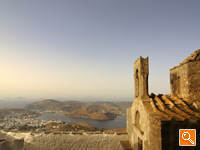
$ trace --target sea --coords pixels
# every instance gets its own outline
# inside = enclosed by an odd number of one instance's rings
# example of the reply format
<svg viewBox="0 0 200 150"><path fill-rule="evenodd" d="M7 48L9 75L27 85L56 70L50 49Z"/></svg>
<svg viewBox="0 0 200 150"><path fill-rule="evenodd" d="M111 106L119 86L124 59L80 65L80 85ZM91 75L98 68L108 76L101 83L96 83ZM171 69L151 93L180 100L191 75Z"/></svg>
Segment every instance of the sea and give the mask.
<svg viewBox="0 0 200 150"><path fill-rule="evenodd" d="M64 115L60 113L45 113L47 114L42 114L42 115L38 117L38 119L49 120L59 120L67 123L72 122L84 122L89 124L95 127L102 129L117 129L126 128L126 116L118 116L113 120L104 120L106 121L100 120L96 120L87 118L69 117ZM26 104L30 104L31 102L40 101L38 100L27 100L24 98L18 97L20 98L10 99L11 98L4 99L0 99L0 109L5 108L23 108Z"/></svg>
<svg viewBox="0 0 200 150"><path fill-rule="evenodd" d="M126 128L126 116L118 116L113 120L96 120L87 118L71 117L66 116L60 113L47 113L43 114L36 119L51 120L58 120L62 121L66 123L73 122L84 122L89 124L97 128L104 129L117 129Z"/></svg>

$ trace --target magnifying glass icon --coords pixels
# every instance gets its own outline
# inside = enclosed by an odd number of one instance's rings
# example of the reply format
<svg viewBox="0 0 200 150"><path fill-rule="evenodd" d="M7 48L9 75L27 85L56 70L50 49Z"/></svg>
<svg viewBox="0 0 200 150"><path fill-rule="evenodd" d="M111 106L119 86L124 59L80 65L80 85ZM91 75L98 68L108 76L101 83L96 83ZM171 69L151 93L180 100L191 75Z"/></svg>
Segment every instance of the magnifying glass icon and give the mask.
<svg viewBox="0 0 200 150"><path fill-rule="evenodd" d="M182 137L184 140L188 140L189 141L193 144L195 143L190 139L190 134L188 132L184 132L182 135ZM184 138L187 136L188 134L188 138Z"/></svg>

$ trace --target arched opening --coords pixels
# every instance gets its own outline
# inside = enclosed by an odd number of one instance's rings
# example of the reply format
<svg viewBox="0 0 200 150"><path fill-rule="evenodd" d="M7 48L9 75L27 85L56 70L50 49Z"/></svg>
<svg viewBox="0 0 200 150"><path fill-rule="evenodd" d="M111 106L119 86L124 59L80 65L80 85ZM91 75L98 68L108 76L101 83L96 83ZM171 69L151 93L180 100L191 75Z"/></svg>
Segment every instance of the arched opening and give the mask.
<svg viewBox="0 0 200 150"><path fill-rule="evenodd" d="M138 150L143 150L143 142L138 136Z"/></svg>
<svg viewBox="0 0 200 150"><path fill-rule="evenodd" d="M139 129L141 129L141 122L140 113L137 111L135 115L135 126ZM137 141L138 147L137 145L138 149L137 147L138 150L143 150L143 143L142 138L141 140L139 136L138 139L138 143Z"/></svg>
<svg viewBox="0 0 200 150"><path fill-rule="evenodd" d="M138 74L138 69L136 69L135 76L135 97L138 97L139 95L139 74L138 76L139 72Z"/></svg>
<svg viewBox="0 0 200 150"><path fill-rule="evenodd" d="M136 127L140 128L141 124L140 115L138 111L137 110L135 117L135 123Z"/></svg>

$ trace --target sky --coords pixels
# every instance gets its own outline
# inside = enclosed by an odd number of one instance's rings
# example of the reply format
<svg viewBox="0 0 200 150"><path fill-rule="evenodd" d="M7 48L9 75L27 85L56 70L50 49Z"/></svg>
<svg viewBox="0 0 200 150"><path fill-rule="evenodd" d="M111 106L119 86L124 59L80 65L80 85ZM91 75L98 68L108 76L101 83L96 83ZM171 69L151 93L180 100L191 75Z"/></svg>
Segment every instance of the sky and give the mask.
<svg viewBox="0 0 200 150"><path fill-rule="evenodd" d="M41 98L49 98L56 99L60 98L68 100L89 100L132 101L134 96L133 64L139 56L145 57L149 56L149 94L153 93L157 94L161 93L166 94L170 93L170 88L169 69L178 65L194 51L200 48L200 21L199 17L200 13L200 0L170 0L166 1L160 0L31 0L0 0L0 7L0 98L11 97L24 97L28 99Z"/></svg>

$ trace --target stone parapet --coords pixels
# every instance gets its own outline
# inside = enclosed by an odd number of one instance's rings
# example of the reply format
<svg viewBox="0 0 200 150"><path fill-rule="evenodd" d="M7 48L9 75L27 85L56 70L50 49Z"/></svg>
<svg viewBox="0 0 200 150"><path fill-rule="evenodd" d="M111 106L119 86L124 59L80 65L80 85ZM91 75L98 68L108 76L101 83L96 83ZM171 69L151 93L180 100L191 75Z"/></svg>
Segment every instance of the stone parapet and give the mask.
<svg viewBox="0 0 200 150"><path fill-rule="evenodd" d="M5 142L2 145L0 142L0 147L8 146L12 149L19 150L46 150L44 149L53 150L57 149L60 150L64 149L66 150L70 150L72 149L77 150L81 149L82 150L106 150L110 149L115 150L121 150L122 148L120 145L120 141L124 140L128 140L128 136L127 133L125 133L121 132L121 134L116 132L111 133L97 132L85 132L81 133L77 132L50 132L52 133L46 132L7 132L1 131L0 134L0 138ZM22 142L20 143L21 147L20 148L18 143L18 145L15 144L20 142L18 141ZM5 143L6 140L6 145Z"/></svg>

